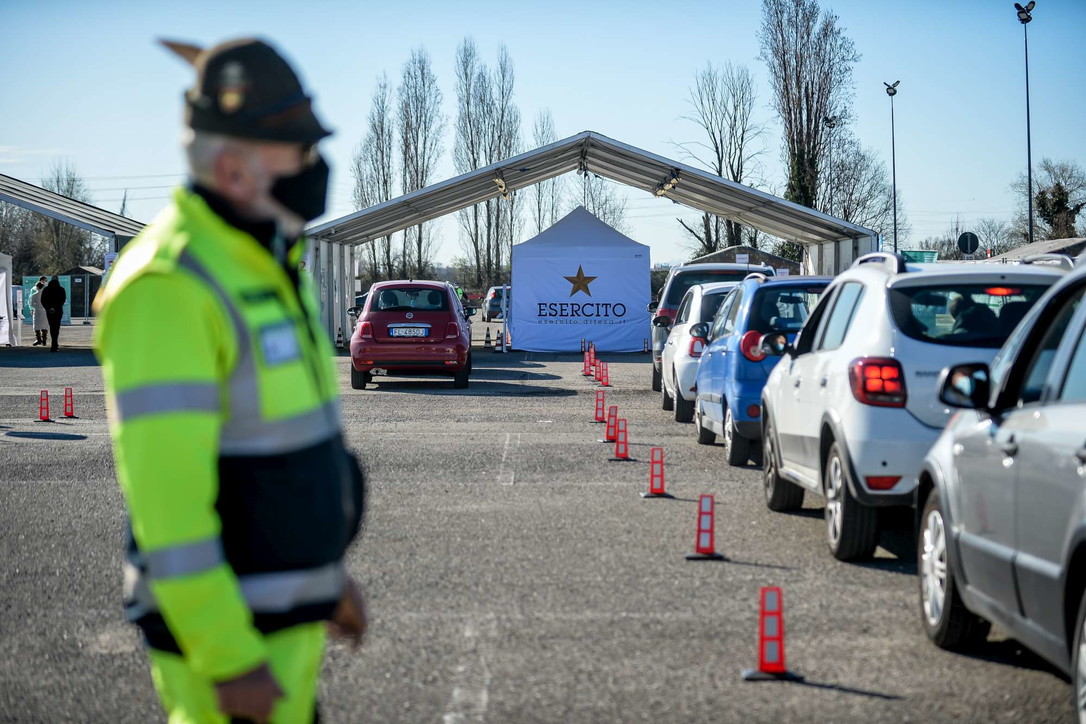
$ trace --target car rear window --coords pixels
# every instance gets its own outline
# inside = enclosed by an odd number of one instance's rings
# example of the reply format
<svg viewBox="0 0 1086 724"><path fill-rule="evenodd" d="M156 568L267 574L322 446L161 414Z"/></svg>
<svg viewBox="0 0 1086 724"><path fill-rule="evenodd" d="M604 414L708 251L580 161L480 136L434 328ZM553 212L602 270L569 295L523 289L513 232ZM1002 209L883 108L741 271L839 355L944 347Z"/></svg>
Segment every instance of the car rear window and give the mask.
<svg viewBox="0 0 1086 724"><path fill-rule="evenodd" d="M892 314L897 328L910 338L943 345L984 348L997 348L1001 346L1021 319L1046 289L1047 285L1002 284L991 284L920 286L898 287L890 290L889 299Z"/></svg>
<svg viewBox="0 0 1086 724"><path fill-rule="evenodd" d="M701 270L697 271L684 271L672 278L663 306L670 308L676 308L685 294L693 285L713 282L742 281L750 272L743 270Z"/></svg>
<svg viewBox="0 0 1086 724"><path fill-rule="evenodd" d="M759 288L752 301L749 328L760 332L779 331L791 332L800 330L819 298L826 285L808 287Z"/></svg>
<svg viewBox="0 0 1086 724"><path fill-rule="evenodd" d="M698 321L707 321L712 319L722 303L731 289L729 288L711 291L703 295L701 303L701 313Z"/></svg>
<svg viewBox="0 0 1086 724"><path fill-rule="evenodd" d="M441 290L429 288L406 287L387 287L380 290L375 301L373 311L397 311L408 310L431 311L445 311L449 309L448 295Z"/></svg>

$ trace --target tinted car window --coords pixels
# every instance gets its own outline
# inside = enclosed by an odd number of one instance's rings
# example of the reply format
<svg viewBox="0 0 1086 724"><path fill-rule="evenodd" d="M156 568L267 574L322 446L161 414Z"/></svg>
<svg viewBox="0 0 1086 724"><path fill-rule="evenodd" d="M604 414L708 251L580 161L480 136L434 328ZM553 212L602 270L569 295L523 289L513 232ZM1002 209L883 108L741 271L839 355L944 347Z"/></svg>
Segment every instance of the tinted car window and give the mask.
<svg viewBox="0 0 1086 724"><path fill-rule="evenodd" d="M742 307L744 294L742 289L738 289L736 293L734 300L729 308L728 313L724 321L723 334L729 334L733 332L737 329L737 319Z"/></svg>
<svg viewBox="0 0 1086 724"><path fill-rule="evenodd" d="M747 276L748 272L744 270L701 270L697 271L684 271L673 277L669 285L665 301L661 306L673 308L682 300L683 296L693 285L698 284L715 282L740 281Z"/></svg>
<svg viewBox="0 0 1086 724"><path fill-rule="evenodd" d="M1021 319L1048 287L1044 285L978 285L942 284L937 286L915 286L892 288L889 294L890 307L897 328L909 338L944 345L983 348L996 348L1001 346Z"/></svg>
<svg viewBox="0 0 1086 724"><path fill-rule="evenodd" d="M1039 401L1042 397L1053 359L1069 325L1071 319L1082 297L1080 291L1076 296L1057 311L1030 362L1022 381L1018 396L1018 405L1024 405Z"/></svg>
<svg viewBox="0 0 1086 724"><path fill-rule="evenodd" d="M689 312L692 302L692 294L688 294L683 299L676 315L676 324L688 322Z"/></svg>
<svg viewBox="0 0 1086 724"><path fill-rule="evenodd" d="M719 290L719 291L707 293L702 298L699 321L705 321L713 318L713 317L726 297L728 290Z"/></svg>
<svg viewBox="0 0 1086 724"><path fill-rule="evenodd" d="M429 288L411 287L388 287L380 290L378 294L376 310L381 311L398 311L409 310L432 311L447 311L449 307L448 295L441 290Z"/></svg>
<svg viewBox="0 0 1086 724"><path fill-rule="evenodd" d="M732 291L727 295L714 316L711 328L710 335L714 340L727 333L724 330L725 322L732 307L739 294L738 291Z"/></svg>
<svg viewBox="0 0 1086 724"><path fill-rule="evenodd" d="M1077 344L1067 371L1059 399L1064 402L1086 402L1086 333L1080 333Z"/></svg>
<svg viewBox="0 0 1086 724"><path fill-rule="evenodd" d="M794 332L801 328L819 299L822 289L815 288L807 289L798 287L770 288L762 287L755 295L752 302L749 328L760 332L779 331Z"/></svg>
<svg viewBox="0 0 1086 724"><path fill-rule="evenodd" d="M832 310L825 324L825 329L817 349L824 350L830 350L837 349L842 344L859 303L863 295L864 287L858 283L851 282L843 285Z"/></svg>

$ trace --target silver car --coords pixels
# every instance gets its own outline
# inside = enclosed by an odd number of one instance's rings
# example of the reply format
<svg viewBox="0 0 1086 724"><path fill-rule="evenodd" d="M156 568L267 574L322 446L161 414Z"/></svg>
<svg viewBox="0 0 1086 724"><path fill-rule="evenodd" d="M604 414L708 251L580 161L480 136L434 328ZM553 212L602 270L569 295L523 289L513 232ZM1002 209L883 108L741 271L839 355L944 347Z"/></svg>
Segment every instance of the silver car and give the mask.
<svg viewBox="0 0 1086 724"><path fill-rule="evenodd" d="M992 621L1074 679L1077 720L1086 723L1086 637L1083 630L1086 613L1086 303L1086 263L1053 286L1025 316L991 364L960 364L942 371L940 400L959 409L923 462L917 490L919 517L918 559L922 620L928 636L941 648L955 648L984 640Z"/></svg>

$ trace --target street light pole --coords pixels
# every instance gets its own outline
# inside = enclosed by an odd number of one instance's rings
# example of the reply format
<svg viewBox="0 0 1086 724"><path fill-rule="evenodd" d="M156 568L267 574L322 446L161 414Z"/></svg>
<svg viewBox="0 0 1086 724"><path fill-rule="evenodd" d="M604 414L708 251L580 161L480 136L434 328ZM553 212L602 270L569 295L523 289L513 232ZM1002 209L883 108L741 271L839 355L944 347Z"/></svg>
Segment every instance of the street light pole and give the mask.
<svg viewBox="0 0 1086 724"><path fill-rule="evenodd" d="M1034 224L1032 178L1031 132L1030 111L1029 71L1028 54L1028 38L1027 25L1032 19L1031 12L1035 6L1035 2L1031 0L1025 7L1015 3L1018 18L1023 27L1024 39L1025 61L1026 110L1027 132L1027 185L1028 207L1028 241L1031 245L1034 240Z"/></svg>
<svg viewBox="0 0 1086 724"><path fill-rule="evenodd" d="M892 184L893 206L893 224L894 252L898 253L898 227L896 193L896 140L894 114L894 100L900 80L897 80L892 85L884 82L886 88L886 92L891 101L892 156Z"/></svg>

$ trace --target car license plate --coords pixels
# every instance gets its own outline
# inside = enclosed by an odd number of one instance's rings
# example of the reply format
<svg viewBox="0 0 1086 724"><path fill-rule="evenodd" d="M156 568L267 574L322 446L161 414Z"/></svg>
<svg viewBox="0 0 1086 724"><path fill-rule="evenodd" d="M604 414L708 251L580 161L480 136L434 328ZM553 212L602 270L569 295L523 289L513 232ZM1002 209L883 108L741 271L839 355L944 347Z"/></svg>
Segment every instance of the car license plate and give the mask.
<svg viewBox="0 0 1086 724"><path fill-rule="evenodd" d="M427 329L422 327L395 327L391 329L391 336L396 337L427 337Z"/></svg>

